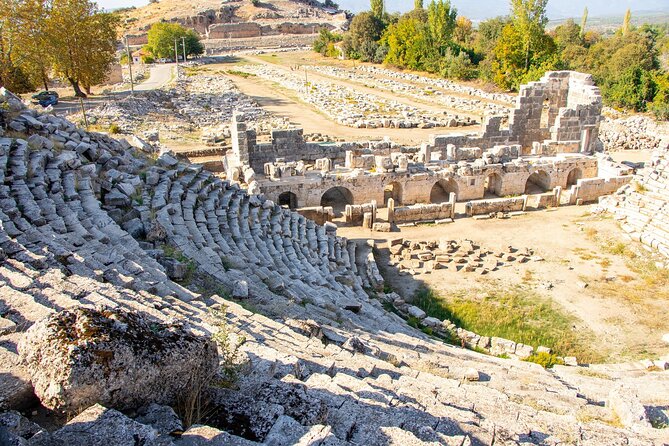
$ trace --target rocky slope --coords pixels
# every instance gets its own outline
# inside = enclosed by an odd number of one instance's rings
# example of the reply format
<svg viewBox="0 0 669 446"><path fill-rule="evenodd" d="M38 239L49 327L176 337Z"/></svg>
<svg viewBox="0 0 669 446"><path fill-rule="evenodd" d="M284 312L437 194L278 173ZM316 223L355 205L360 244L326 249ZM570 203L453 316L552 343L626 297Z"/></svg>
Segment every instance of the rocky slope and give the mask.
<svg viewBox="0 0 669 446"><path fill-rule="evenodd" d="M330 23L335 27L340 26L347 22L346 15L324 7L322 3L305 0L281 0L269 2L259 2L255 6L251 0L211 0L199 1L195 4L191 2L182 0L160 0L139 8L133 8L122 11L123 20L125 31L131 34L141 34L147 31L153 23L163 20L177 22L193 28L205 36L210 25L220 24L253 22L266 26L276 26L283 23L315 24Z"/></svg>
<svg viewBox="0 0 669 446"><path fill-rule="evenodd" d="M0 415L0 438L19 444L92 445L307 444L311 445L518 444L659 445L668 442L667 431L653 428L646 413L660 413L669 403L669 374L619 366L593 366L589 369L560 367L548 371L535 364L501 359L450 346L416 331L381 305L382 293L363 289L369 283L367 255L356 255L356 244L336 236L334 226L319 226L258 196L252 196L194 165L188 165L168 154L157 157L100 134L85 132L62 118L27 110L10 94L0 91L0 409L30 409L34 406L33 383L41 383L28 351L29 328L51 314L95 306L141 314L144 321L136 325L161 332L161 325L181 321L191 333L206 336L222 332L239 350L245 366L234 386L203 388L208 407L195 418L180 409L181 421L165 406L138 407L129 411L112 397L97 401L108 406L81 407L66 425L51 422L48 432L11 411ZM127 323L117 315L120 327L86 331L96 341ZM106 347L100 361L113 364L115 349ZM229 366L230 349L220 348L223 370ZM181 434L181 422L201 422ZM230 295L242 300L252 312L229 300ZM54 369L71 367L66 362L52 361ZM108 368L108 373L126 373L122 368ZM84 326L106 327L107 322Z"/></svg>

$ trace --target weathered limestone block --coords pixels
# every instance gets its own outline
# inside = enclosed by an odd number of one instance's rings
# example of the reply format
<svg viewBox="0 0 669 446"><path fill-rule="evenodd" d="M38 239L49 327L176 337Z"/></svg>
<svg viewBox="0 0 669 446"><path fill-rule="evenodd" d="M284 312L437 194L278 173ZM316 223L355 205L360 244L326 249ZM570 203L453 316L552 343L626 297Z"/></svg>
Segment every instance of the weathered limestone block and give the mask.
<svg viewBox="0 0 669 446"><path fill-rule="evenodd" d="M621 384L612 389L606 402L606 407L611 409L625 427L639 426L640 427L650 427L650 423L644 407L641 403L635 390Z"/></svg>
<svg viewBox="0 0 669 446"><path fill-rule="evenodd" d="M57 411L73 411L97 403L122 410L136 408L150 403L171 404L192 385L212 377L218 366L217 346L209 339L193 335L181 326L155 323L141 316L118 309L95 309L79 308L75 310L56 313L36 323L28 330L18 346L21 361L30 372L35 392L44 406Z"/></svg>
<svg viewBox="0 0 669 446"><path fill-rule="evenodd" d="M60 444L70 446L119 446L124 445L167 446L174 445L169 436L161 436L154 428L139 423L127 417L117 410L109 409L97 404L90 407L71 420L67 424L52 435L52 444Z"/></svg>

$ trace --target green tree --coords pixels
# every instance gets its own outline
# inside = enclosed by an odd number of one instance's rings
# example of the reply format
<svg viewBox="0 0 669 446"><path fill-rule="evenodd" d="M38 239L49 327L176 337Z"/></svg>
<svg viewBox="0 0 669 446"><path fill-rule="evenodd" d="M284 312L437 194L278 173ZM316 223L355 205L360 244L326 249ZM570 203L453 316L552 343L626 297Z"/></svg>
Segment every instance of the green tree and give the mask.
<svg viewBox="0 0 669 446"><path fill-rule="evenodd" d="M622 27L622 31L623 37L627 35L631 29L631 9L628 8L625 14Z"/></svg>
<svg viewBox="0 0 669 446"><path fill-rule="evenodd" d="M46 37L43 31L47 11L45 0L0 0L0 30L0 86L4 85L13 91L19 93L33 90L37 84L42 84L48 90L48 80L50 69L49 53L45 47Z"/></svg>
<svg viewBox="0 0 669 446"><path fill-rule="evenodd" d="M318 39L315 40L312 46L313 50L327 57L337 57L340 53L334 45L342 40L342 36L338 34L335 34L330 31L326 29L321 29L319 35Z"/></svg>
<svg viewBox="0 0 669 446"><path fill-rule="evenodd" d="M375 55L378 47L378 42L382 35L385 28L384 22L370 12L364 12L355 16L351 22L348 33L344 39L344 45L343 43L344 52L347 58L356 59L361 59L365 61L371 61L375 59Z"/></svg>
<svg viewBox="0 0 669 446"><path fill-rule="evenodd" d="M581 28L575 23L573 19L568 19L565 23L555 28L555 30L551 33L560 52L570 45L582 45L583 41L581 37Z"/></svg>
<svg viewBox="0 0 669 446"><path fill-rule="evenodd" d="M197 33L191 29L187 29L178 24L162 22L153 24L148 33L148 44L144 47L156 58L175 58L175 41L176 43L176 52L181 58L183 51L182 45L185 40L185 48L186 56L195 55L200 55L205 51Z"/></svg>
<svg viewBox="0 0 669 446"><path fill-rule="evenodd" d="M545 28L548 21L546 14L546 8L548 0L511 0L511 16L513 24L516 29L516 36L520 38L526 54L525 61L525 70L529 69L531 61L531 55L535 46L542 44Z"/></svg>
<svg viewBox="0 0 669 446"><path fill-rule="evenodd" d="M370 0L370 5L372 14L378 19L382 19L384 15L385 9L385 7L384 0Z"/></svg>
<svg viewBox="0 0 669 446"><path fill-rule="evenodd" d="M116 31L119 24L119 19L116 15L99 12L96 4L87 0L52 0L50 13L44 27L45 33L48 38L48 47L52 60L54 70L69 82L73 88L76 96L87 97L81 89L81 85L87 88L102 81L106 76L110 67L115 60L117 38Z"/></svg>
<svg viewBox="0 0 669 446"><path fill-rule="evenodd" d="M648 104L655 98L656 88L652 73L645 70L638 66L632 66L624 71L619 75L611 79L602 86L603 91L610 103L615 106L634 109L636 111L645 111Z"/></svg>
<svg viewBox="0 0 669 446"><path fill-rule="evenodd" d="M584 9L580 27L581 27L581 31L580 36L582 38L584 37L585 31L587 24L588 16L589 12L587 6Z"/></svg>
<svg viewBox="0 0 669 446"><path fill-rule="evenodd" d="M415 16L408 14L404 14L398 22L389 26L386 31L383 38L383 43L387 46L388 51L385 62L396 66L409 68L415 70L422 70L430 52L430 46L427 39L428 35L426 24Z"/></svg>
<svg viewBox="0 0 669 446"><path fill-rule="evenodd" d="M505 26L494 50L494 58L492 62L493 81L502 88L516 90L523 83L536 80L546 71L561 67L555 43L550 36L543 34L536 37L529 55L527 53L527 47L522 33L512 22Z"/></svg>
<svg viewBox="0 0 669 446"><path fill-rule="evenodd" d="M427 19L430 41L440 56L444 55L452 40L453 33L456 27L457 10L451 7L450 0L432 0L428 6L427 13Z"/></svg>
<svg viewBox="0 0 669 446"><path fill-rule="evenodd" d="M424 4L423 0L414 0L414 9L422 9L424 8Z"/></svg>
<svg viewBox="0 0 669 446"><path fill-rule="evenodd" d="M454 31L453 37L456 42L461 45L468 45L470 44L473 32L473 25L471 20L466 17L462 16L458 16L456 20L456 25Z"/></svg>

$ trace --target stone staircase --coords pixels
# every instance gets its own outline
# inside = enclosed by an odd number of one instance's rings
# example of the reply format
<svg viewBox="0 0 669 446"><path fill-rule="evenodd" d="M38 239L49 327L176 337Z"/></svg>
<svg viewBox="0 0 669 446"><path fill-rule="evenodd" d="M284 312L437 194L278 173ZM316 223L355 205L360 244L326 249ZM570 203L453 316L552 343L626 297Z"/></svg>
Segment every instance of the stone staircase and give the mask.
<svg viewBox="0 0 669 446"><path fill-rule="evenodd" d="M7 132L0 136L0 323L0 390L13 386L14 400L0 400L0 408L17 407L30 392L29 373L17 364L16 345L31 324L52 312L83 305L103 305L141 312L157 320L185 319L193 330L208 336L220 329L222 321L211 309L225 307L225 320L234 338L246 340L241 347L247 367L234 389L210 388L211 409L201 421L212 428L193 427L173 443L179 445L203 444L204 438L220 438L207 444L411 445L430 444L463 445L545 444L667 444L667 433L644 424L615 426L605 405L611 385L626 384L638 390L640 404L655 406L668 405L669 379L665 374L641 373L637 370L617 370L615 375L594 377L566 367L548 372L536 364L500 359L451 346L415 330L368 295L362 285L373 283L368 250L357 252L354 242L336 236L333 226L319 226L258 196L253 196L197 167L185 164L166 154L154 160L106 136L82 131L63 119L16 108ZM200 293L194 283L178 283L167 277L165 244L177 252L204 283L221 289L217 294ZM263 314L251 312L221 295L232 292L241 281L248 285L248 301Z"/></svg>

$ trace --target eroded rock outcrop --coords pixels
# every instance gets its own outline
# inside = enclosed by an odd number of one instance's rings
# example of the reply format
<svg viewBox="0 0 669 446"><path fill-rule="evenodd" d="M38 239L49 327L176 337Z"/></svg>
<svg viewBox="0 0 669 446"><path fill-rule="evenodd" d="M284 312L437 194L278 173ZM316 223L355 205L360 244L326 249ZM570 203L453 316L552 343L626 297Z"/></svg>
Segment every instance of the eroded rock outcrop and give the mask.
<svg viewBox="0 0 669 446"><path fill-rule="evenodd" d="M96 403L121 410L135 408L152 403L174 404L183 392L188 392L193 383L205 380L213 376L218 368L217 346L211 340L191 334L180 325L168 325L150 321L139 315L120 310L78 308L74 310L57 313L33 325L19 345L20 358L30 371L35 392L44 406L58 411L73 412Z"/></svg>

